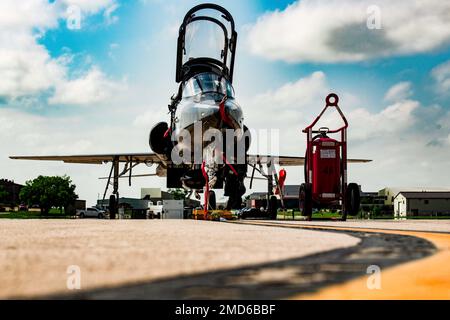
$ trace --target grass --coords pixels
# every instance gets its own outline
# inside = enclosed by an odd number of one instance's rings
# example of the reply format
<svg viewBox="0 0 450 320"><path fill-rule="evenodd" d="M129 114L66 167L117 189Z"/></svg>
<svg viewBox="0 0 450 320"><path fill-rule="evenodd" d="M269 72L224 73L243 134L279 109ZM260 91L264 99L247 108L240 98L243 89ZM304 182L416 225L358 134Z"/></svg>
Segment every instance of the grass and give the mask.
<svg viewBox="0 0 450 320"><path fill-rule="evenodd" d="M69 219L70 217L63 213L61 214L59 210L60 209L51 209L48 214L48 215L43 216L40 212L28 211L8 212L4 213L0 213L0 219Z"/></svg>
<svg viewBox="0 0 450 320"><path fill-rule="evenodd" d="M322 211L314 213L313 212L312 218L315 219L338 219L342 217L341 214L337 213L332 213L328 211ZM286 219L292 219L292 213L294 213L294 218L295 220L299 220L304 219L301 217L303 217L300 211L296 211L288 210L287 211L286 213L282 212L278 212L277 219L283 220L286 216ZM349 216L348 219L350 219L355 218Z"/></svg>

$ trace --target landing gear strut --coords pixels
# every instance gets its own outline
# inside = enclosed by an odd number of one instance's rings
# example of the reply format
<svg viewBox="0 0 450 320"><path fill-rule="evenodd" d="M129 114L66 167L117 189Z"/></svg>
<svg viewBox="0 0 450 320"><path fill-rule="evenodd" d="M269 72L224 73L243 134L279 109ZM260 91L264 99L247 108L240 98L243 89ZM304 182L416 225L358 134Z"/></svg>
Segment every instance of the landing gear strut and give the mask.
<svg viewBox="0 0 450 320"><path fill-rule="evenodd" d="M229 197L226 210L241 209L242 203L242 197L246 191L245 185L240 177L233 174L228 174L225 180L224 195Z"/></svg>
<svg viewBox="0 0 450 320"><path fill-rule="evenodd" d="M118 212L118 207L119 191L118 193L119 185L119 159L118 157L114 157L112 164L111 170L109 175L108 180L103 197L103 200L105 200L108 189L109 186L111 181L111 176L113 179L113 194L110 196L109 201L109 213L110 219L115 219Z"/></svg>
<svg viewBox="0 0 450 320"><path fill-rule="evenodd" d="M212 189L209 193L208 205L211 210L216 210L217 208L216 199L216 195L214 191Z"/></svg>

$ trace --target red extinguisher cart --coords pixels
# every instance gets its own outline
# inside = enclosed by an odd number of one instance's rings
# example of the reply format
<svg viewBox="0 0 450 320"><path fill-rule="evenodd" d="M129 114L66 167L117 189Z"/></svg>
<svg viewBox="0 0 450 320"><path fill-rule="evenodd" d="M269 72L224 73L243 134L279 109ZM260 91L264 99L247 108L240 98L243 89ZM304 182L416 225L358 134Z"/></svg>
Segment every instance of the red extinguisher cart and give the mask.
<svg viewBox="0 0 450 320"><path fill-rule="evenodd" d="M342 208L342 220L345 221L348 215L357 215L360 205L360 191L358 185L354 183L347 184L347 133L348 123L344 115L338 105L339 99L337 95L333 93L326 97L326 106L312 124L305 128L303 132L307 134L307 145L304 168L305 182L301 185L299 198L300 210L307 219L311 221L313 208L321 209L325 208L329 208L333 209ZM341 128L332 130L328 128L322 127L318 129L313 129L328 108L335 108L343 120L344 124ZM337 140L328 136L333 134L338 135Z"/></svg>

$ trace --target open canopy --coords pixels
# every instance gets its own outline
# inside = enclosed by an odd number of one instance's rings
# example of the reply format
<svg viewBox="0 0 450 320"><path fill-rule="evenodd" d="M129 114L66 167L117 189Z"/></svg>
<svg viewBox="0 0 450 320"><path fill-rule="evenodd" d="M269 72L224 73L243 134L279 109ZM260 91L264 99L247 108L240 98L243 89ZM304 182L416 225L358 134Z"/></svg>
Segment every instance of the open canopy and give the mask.
<svg viewBox="0 0 450 320"><path fill-rule="evenodd" d="M213 72L222 75L232 83L237 35L233 18L229 12L221 6L213 4L201 4L189 10L184 19L179 31L177 54L177 61L176 82L185 81L196 74L204 72Z"/></svg>

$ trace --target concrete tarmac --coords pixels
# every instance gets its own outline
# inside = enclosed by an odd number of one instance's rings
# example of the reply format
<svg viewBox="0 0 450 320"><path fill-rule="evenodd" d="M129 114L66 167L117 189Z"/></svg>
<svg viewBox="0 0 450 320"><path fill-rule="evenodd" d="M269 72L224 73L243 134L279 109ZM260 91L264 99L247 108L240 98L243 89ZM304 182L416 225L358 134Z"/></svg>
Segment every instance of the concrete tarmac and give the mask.
<svg viewBox="0 0 450 320"><path fill-rule="evenodd" d="M377 281L377 287L373 287L372 278L366 274L354 274L349 276L346 281L339 281L334 284L330 283L313 291L300 291L290 298L297 299L344 299L348 300L359 299L377 299L422 300L429 299L450 300L450 270L446 267L450 262L450 224L448 220L417 220L385 221L350 221L346 222L328 221L296 222L290 221L249 221L244 223L303 230L318 230L342 232L362 236L362 240L367 240L367 236L378 241L386 239L381 245L369 245L358 252L359 256L365 260L365 264L370 261L379 268L380 273L376 275ZM349 266L348 265L335 275L343 277ZM389 258L396 255L398 259L389 264ZM357 248L363 247L368 241L363 241ZM356 266L352 262L350 266Z"/></svg>
<svg viewBox="0 0 450 320"><path fill-rule="evenodd" d="M309 226L322 226L335 227L358 228L364 229L366 228L384 230L418 231L431 232L437 232L450 233L450 220L444 220L418 219L416 220L348 220L344 222L340 221L295 221L283 220L271 221L271 223L290 224L295 224Z"/></svg>
<svg viewBox="0 0 450 320"><path fill-rule="evenodd" d="M246 267L259 264L304 257L329 251L338 250L357 246L361 239L348 234L307 230L299 230L215 222L184 220L126 220L116 221L89 219L79 220L1 220L0 226L0 298L37 298L50 296L58 298L73 294L80 294L101 288L111 288L158 281L165 279ZM81 290L68 290L67 282L74 284L74 269L69 266L79 267ZM127 298L113 290L112 298ZM151 296L140 296L140 298L158 299L158 292ZM269 272L266 276L272 281L278 275Z"/></svg>

